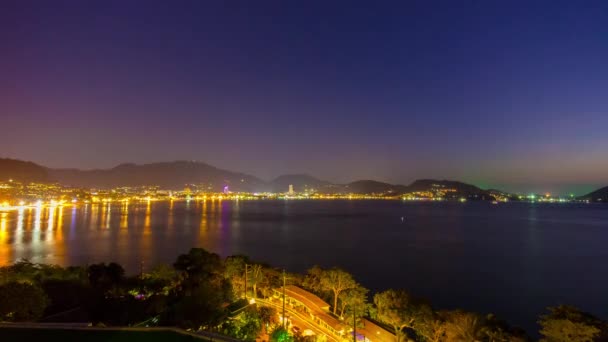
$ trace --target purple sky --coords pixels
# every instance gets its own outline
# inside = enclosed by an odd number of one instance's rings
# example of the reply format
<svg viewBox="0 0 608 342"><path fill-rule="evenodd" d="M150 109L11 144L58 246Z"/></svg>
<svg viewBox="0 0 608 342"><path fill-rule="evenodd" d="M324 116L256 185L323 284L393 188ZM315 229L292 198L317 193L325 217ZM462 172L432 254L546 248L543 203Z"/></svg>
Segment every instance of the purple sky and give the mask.
<svg viewBox="0 0 608 342"><path fill-rule="evenodd" d="M417 178L447 178L472 182L480 186L525 191L581 192L608 183L608 4L604 1L395 1L376 6L368 1L255 1L8 1L0 4L0 156L29 160L53 167L106 168L124 162L196 160L270 179L284 173L308 173L324 179L341 182L367 178L407 184Z"/></svg>

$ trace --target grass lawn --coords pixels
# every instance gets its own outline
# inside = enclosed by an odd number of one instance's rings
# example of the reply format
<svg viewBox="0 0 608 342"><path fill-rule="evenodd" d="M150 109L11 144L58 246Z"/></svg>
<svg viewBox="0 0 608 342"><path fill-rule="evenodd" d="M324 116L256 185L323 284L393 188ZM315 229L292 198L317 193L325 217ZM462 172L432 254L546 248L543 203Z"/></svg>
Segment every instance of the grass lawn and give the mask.
<svg viewBox="0 0 608 342"><path fill-rule="evenodd" d="M179 342L200 342L205 340L190 336L184 335L169 331L152 331L148 332L130 331L101 331L97 330L93 331L79 330L45 329L0 328L0 341L54 341L69 342L73 341L100 342L137 342L141 341L150 342L172 341Z"/></svg>

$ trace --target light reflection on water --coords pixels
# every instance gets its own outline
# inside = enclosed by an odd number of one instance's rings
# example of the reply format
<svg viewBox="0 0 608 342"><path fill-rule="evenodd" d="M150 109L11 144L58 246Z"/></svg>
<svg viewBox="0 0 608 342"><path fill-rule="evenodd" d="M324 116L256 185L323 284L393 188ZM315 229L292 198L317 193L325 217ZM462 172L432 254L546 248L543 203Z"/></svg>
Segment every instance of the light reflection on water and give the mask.
<svg viewBox="0 0 608 342"><path fill-rule="evenodd" d="M121 206L121 212L120 210L121 215L120 228L126 229L127 227L128 229L128 223L129 207L128 203L125 203L125 204Z"/></svg>
<svg viewBox="0 0 608 342"><path fill-rule="evenodd" d="M7 227L8 225L7 221L8 213L3 211L0 215L0 244L3 246L7 244L9 236ZM7 263L10 259L10 250L7 248L2 248L0 251L0 263Z"/></svg>
<svg viewBox="0 0 608 342"><path fill-rule="evenodd" d="M40 207L38 207L33 210L35 210L34 227L33 226L32 243L33 247L37 247L36 246L40 240L41 231L42 213L43 209Z"/></svg>
<svg viewBox="0 0 608 342"><path fill-rule="evenodd" d="M23 240L24 214L25 209L23 208L19 208L18 211L17 221L16 228L15 237L13 241L13 243L18 245L24 242Z"/></svg>

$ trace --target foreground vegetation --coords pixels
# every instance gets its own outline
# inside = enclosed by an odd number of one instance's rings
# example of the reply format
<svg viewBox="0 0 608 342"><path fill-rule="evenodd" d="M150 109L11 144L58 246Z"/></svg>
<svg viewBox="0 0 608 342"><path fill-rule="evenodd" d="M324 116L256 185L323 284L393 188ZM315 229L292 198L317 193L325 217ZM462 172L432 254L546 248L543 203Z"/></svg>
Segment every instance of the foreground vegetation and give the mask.
<svg viewBox="0 0 608 342"><path fill-rule="evenodd" d="M269 266L253 262L244 256L231 256L223 260L216 254L196 248L186 254L180 255L172 266L162 265L136 276L127 277L123 268L115 263L63 268L58 266L38 264L22 261L10 266L0 268L0 321L19 322L91 322L98 326L175 326L196 331L200 329L251 341L258 336L267 336L269 340L291 341L312 341L315 337L290 334L280 328L277 312L271 308L253 305L243 298L270 297L273 289L281 287L283 282L282 272ZM394 332L398 341L528 341L529 337L520 329L514 328L493 315L482 315L458 310L454 311L435 310L430 304L402 290L390 289L373 295L344 270L313 267L305 274L287 274L286 283L303 287L331 303L331 312L349 326L365 317L373 319ZM548 309L547 313L538 318L543 341L608 341L608 326L606 322L572 307L561 306ZM20 334L25 333L16 330L8 333Z"/></svg>

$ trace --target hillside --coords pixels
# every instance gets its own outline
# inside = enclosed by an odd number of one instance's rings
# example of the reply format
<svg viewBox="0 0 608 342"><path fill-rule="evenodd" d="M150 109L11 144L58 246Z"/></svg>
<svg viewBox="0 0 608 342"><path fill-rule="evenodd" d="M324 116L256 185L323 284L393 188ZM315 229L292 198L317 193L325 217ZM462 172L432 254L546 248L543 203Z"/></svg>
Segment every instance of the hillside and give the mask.
<svg viewBox="0 0 608 342"><path fill-rule="evenodd" d="M30 162L13 159L4 158L0 158L0 181L6 181L10 179L21 182L38 182L42 183L50 181L48 173L46 168L37 164Z"/></svg>
<svg viewBox="0 0 608 342"><path fill-rule="evenodd" d="M456 181L424 179L418 180L409 185L398 185L372 180L360 180L345 184L336 184L304 174L283 175L269 182L247 174L220 169L202 162L182 161L141 164L122 164L110 169L81 170L77 169L51 169L34 163L11 159L0 159L0 181L11 179L23 182L57 182L67 186L90 188L109 188L127 186L145 186L155 185L165 189L182 189L186 186L192 186L202 190L221 191L226 184L232 191L255 192L267 191L286 192L292 184L295 192L315 191L322 193L334 193L383 194L395 196L413 193L423 194L451 198L459 198L463 197L471 199L488 200L494 199L493 193L479 188L473 185ZM608 198L605 187L602 193L586 195L590 198Z"/></svg>
<svg viewBox="0 0 608 342"><path fill-rule="evenodd" d="M81 187L94 187L107 188L125 186L157 185L162 188L173 189L181 189L187 184L203 184L215 191L221 191L226 184L234 191L256 191L258 187L262 187L266 184L256 177L241 173L233 172L217 168L201 162L177 161L175 162L164 162L139 165L133 164L122 164L111 169L88 170L84 171L75 169L49 169L49 175L52 180L67 185Z"/></svg>
<svg viewBox="0 0 608 342"><path fill-rule="evenodd" d="M377 194L400 194L404 193L408 191L408 187L401 185L395 185L387 183L371 180L361 180L349 183L345 185L343 191L347 193Z"/></svg>
<svg viewBox="0 0 608 342"><path fill-rule="evenodd" d="M593 202L608 202L608 186L601 188L585 195L579 197L578 199L581 200L587 200Z"/></svg>
<svg viewBox="0 0 608 342"><path fill-rule="evenodd" d="M465 198L473 200L494 200L495 198L491 193L476 186L458 181L425 179L415 181L407 187L409 192L432 192L437 193L439 192L444 193L446 198Z"/></svg>

